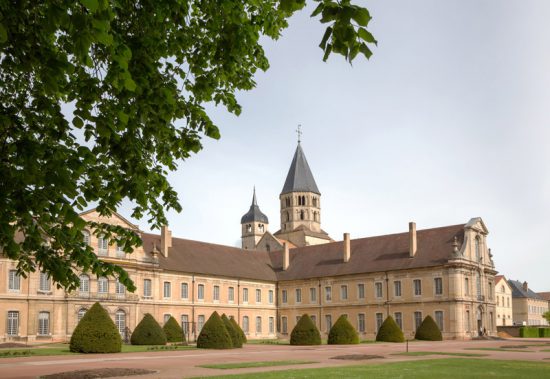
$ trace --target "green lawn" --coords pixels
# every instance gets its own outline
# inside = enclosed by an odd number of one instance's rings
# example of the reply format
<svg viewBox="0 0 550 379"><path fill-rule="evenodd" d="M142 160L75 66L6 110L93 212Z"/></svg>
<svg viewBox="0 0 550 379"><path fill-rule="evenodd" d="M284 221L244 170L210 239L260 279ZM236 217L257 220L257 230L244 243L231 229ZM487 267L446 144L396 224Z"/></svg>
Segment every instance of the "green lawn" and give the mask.
<svg viewBox="0 0 550 379"><path fill-rule="evenodd" d="M14 357L35 356L72 355L77 355L80 353L74 353L69 351L69 344L49 344L35 347L9 349L0 349L0 358ZM141 346L137 345L122 345L122 353L141 352L152 352L169 351L189 349L196 349L192 346L177 346L177 348L169 345L164 349L160 346L151 346L145 345Z"/></svg>
<svg viewBox="0 0 550 379"><path fill-rule="evenodd" d="M210 368L217 369L230 369L245 368L266 367L279 366L296 365L316 363L318 362L311 361L289 360L284 361L271 361L251 362L229 363L223 364L219 364L201 365L196 367Z"/></svg>
<svg viewBox="0 0 550 379"><path fill-rule="evenodd" d="M490 351L509 352L533 352L529 350L520 349L502 348L481 347L476 347L478 348L466 348L463 350L477 350Z"/></svg>
<svg viewBox="0 0 550 379"><path fill-rule="evenodd" d="M357 379L369 378L386 379L400 378L411 379L455 378L461 379L496 378L500 379L505 378L516 379L520 378L533 379L547 379L550 375L550 363L542 362L510 361L503 361L479 359L469 359L452 358L448 359L442 359L353 366L345 366L315 369L308 369L261 372L261 379L332 379L336 378ZM258 378L258 373L209 377L209 379L222 378Z"/></svg>
<svg viewBox="0 0 550 379"><path fill-rule="evenodd" d="M428 352L417 351L413 352L404 352L391 354L394 355L417 356L425 356L436 355L449 356L470 357L480 357L487 356L487 354L471 353L464 353L442 352Z"/></svg>

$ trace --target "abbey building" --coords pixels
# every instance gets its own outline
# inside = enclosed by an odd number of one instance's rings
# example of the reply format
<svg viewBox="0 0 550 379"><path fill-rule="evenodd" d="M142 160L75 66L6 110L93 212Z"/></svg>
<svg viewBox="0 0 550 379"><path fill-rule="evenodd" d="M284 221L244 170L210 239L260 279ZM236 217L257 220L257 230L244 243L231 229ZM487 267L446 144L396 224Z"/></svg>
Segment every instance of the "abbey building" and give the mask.
<svg viewBox="0 0 550 379"><path fill-rule="evenodd" d="M413 222L401 233L353 239L347 233L337 242L321 229L321 195L307 161L302 146L298 144L280 195L280 224L277 232L271 233L269 219L259 208L255 193L249 210L241 219L243 249L173 237L167 227L162 228L160 235L146 233L117 213L108 219L91 210L82 214L85 220L114 223L134 231L142 237L143 245L129 255L118 249L115 242L98 237L88 230L83 237L103 259L115 262L126 269L138 290L130 294L114 278L96 277L84 272L80 273L80 289L70 293L57 289L46 275L32 272L27 279L17 276L16 262L0 256L0 341L32 341L68 340L80 318L97 300L107 309L123 337L127 338L145 313L150 313L162 324L172 315L181 322L190 340L194 339L213 310L235 318L250 339L287 338L300 316L308 312L325 338L333 322L343 313L354 324L361 338L372 340L384 319L391 314L409 339L414 338L415 330L427 315L433 316L445 339L466 339L476 336L481 327L496 335L495 308L495 268L487 241L488 229L479 217L460 224L418 230Z"/></svg>

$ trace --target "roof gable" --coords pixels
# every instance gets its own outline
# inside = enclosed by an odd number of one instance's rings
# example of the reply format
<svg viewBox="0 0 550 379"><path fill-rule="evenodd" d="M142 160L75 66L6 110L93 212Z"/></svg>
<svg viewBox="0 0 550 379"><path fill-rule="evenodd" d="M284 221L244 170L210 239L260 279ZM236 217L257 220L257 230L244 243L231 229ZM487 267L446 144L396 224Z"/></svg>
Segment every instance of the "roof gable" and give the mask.
<svg viewBox="0 0 550 379"><path fill-rule="evenodd" d="M95 208L85 211L79 214L81 217L87 220L106 223L114 225L122 226L128 229L134 230L135 231L139 231L139 227L128 220L118 213L114 211L111 216L103 216L98 212L96 208Z"/></svg>

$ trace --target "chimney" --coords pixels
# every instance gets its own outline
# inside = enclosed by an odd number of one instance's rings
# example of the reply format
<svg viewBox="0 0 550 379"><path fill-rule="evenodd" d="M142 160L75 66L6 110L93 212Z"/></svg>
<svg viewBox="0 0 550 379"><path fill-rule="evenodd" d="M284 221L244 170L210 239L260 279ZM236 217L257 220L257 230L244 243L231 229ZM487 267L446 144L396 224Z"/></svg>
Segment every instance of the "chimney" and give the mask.
<svg viewBox="0 0 550 379"><path fill-rule="evenodd" d="M284 252L283 253L283 271L285 271L288 269L289 265L289 248L286 242L284 242L283 245Z"/></svg>
<svg viewBox="0 0 550 379"><path fill-rule="evenodd" d="M171 231L169 230L167 225L165 225L161 227L161 252L166 259L168 256L168 251L171 246L172 248L172 238Z"/></svg>
<svg viewBox="0 0 550 379"><path fill-rule="evenodd" d="M416 223L414 222L410 222L409 225L409 254L412 259L416 254L417 250L417 242Z"/></svg>
<svg viewBox="0 0 550 379"><path fill-rule="evenodd" d="M525 281L524 281L522 286L524 291L528 292L526 291L528 291L528 283Z"/></svg>
<svg viewBox="0 0 550 379"><path fill-rule="evenodd" d="M343 260L345 263L349 262L351 253L350 242L350 234L348 233L344 233L343 236Z"/></svg>

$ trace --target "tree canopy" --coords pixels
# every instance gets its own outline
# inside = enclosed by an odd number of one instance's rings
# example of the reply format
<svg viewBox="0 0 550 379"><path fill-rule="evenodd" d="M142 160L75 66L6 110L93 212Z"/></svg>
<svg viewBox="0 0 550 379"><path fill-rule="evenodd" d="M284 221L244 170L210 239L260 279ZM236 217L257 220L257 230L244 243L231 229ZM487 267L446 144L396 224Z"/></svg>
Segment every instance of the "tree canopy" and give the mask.
<svg viewBox="0 0 550 379"><path fill-rule="evenodd" d="M262 35L277 40L292 14L305 6L305 0L104 0L0 1L0 212L0 248L5 256L17 261L20 275L39 270L46 272L60 286L70 290L78 287L78 271L90 272L99 276L115 276L132 292L135 287L125 271L114 264L100 260L82 238L82 231L87 228L121 246L128 253L141 243L138 235L121 227L87 222L78 215L81 211L94 205L102 216L111 216L125 199L134 204L132 218L146 218L153 229L166 223L165 210L181 210L176 193L167 180L167 173L177 169L179 163L201 149L201 137L220 138L220 132L205 110L206 103L218 104L237 115L242 111L235 94L239 90L250 90L255 87L254 74L259 70L268 70L269 63L259 42ZM324 61L334 52L351 62L359 53L369 59L375 39L367 29L371 17L367 9L351 4L350 0L315 0L318 4L312 15L328 26L320 42Z"/></svg>

